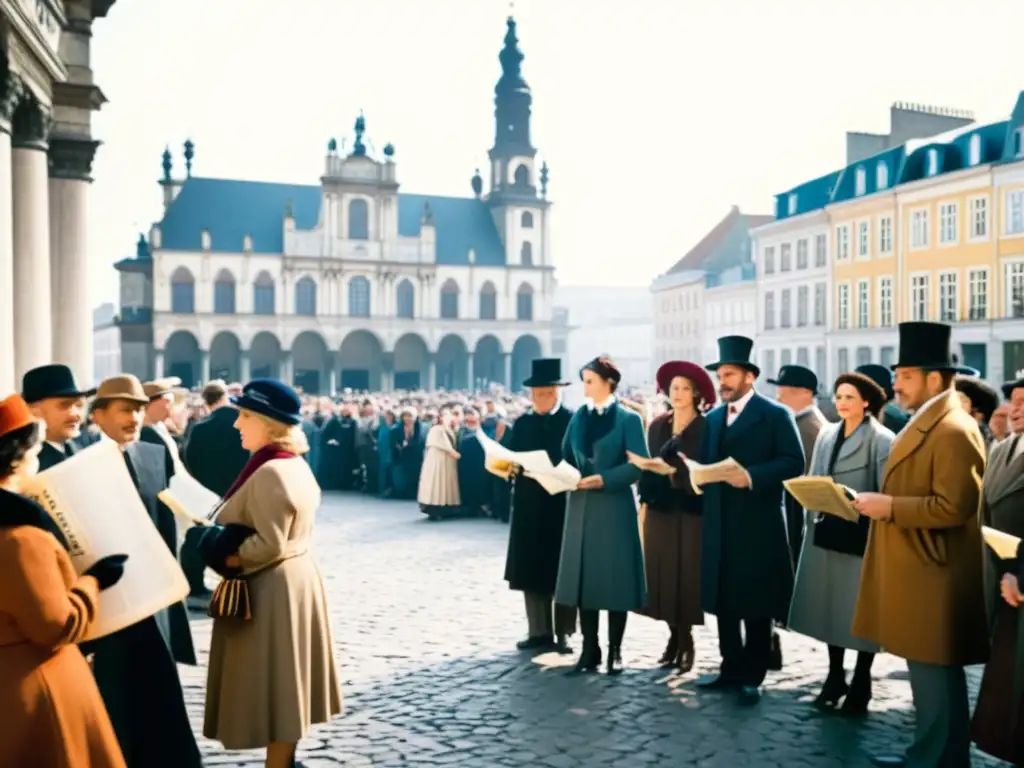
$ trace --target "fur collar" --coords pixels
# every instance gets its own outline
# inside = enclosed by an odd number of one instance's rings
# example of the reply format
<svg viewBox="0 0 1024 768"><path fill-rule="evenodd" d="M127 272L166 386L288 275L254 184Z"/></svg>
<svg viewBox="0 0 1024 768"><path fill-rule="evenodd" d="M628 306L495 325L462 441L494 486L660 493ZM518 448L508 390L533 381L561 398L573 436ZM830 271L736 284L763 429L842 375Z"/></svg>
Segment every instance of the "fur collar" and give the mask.
<svg viewBox="0 0 1024 768"><path fill-rule="evenodd" d="M64 534L45 510L34 501L24 496L0 488L0 528L10 528L22 526L32 526L51 533L66 550L68 545Z"/></svg>

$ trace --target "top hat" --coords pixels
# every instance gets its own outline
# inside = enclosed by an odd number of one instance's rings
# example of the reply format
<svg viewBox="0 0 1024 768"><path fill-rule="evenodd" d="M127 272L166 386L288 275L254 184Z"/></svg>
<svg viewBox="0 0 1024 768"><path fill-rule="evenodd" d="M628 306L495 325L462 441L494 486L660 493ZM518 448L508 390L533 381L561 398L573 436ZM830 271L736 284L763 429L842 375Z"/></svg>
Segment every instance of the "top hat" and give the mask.
<svg viewBox="0 0 1024 768"><path fill-rule="evenodd" d="M894 398L893 381L893 376L891 370L882 365L869 363L858 366L854 371L868 377L884 390L887 400L890 401Z"/></svg>
<svg viewBox="0 0 1024 768"><path fill-rule="evenodd" d="M125 374L104 379L96 391L95 404L113 400L124 400L144 405L148 404L150 399L146 394L142 384L136 376Z"/></svg>
<svg viewBox="0 0 1024 768"><path fill-rule="evenodd" d="M241 395L230 397L231 402L238 407L264 416L287 425L293 426L300 423L302 403L298 394L289 386L278 380L263 378L255 379L244 386Z"/></svg>
<svg viewBox="0 0 1024 768"><path fill-rule="evenodd" d="M22 396L14 394L0 401L0 437L32 424L35 420L25 400Z"/></svg>
<svg viewBox="0 0 1024 768"><path fill-rule="evenodd" d="M819 382L815 373L807 367L799 365L783 365L779 372L778 378L774 379L767 379L767 383L780 386L807 389L813 393L817 392Z"/></svg>
<svg viewBox="0 0 1024 768"><path fill-rule="evenodd" d="M1013 391L1018 388L1024 388L1024 378L1020 378L1016 380L1004 383L1001 387L1001 390L1004 396L1007 400L1011 399Z"/></svg>
<svg viewBox="0 0 1024 768"><path fill-rule="evenodd" d="M958 371L962 370L955 359L951 349L951 326L941 323L915 321L899 323L899 359L890 367L894 370L901 368L917 368L941 371Z"/></svg>
<svg viewBox="0 0 1024 768"><path fill-rule="evenodd" d="M59 364L51 364L33 368L24 374L22 385L22 396L27 403L34 403L44 399L53 398L73 398L90 396L95 393L96 389L83 390L77 383L73 373L68 366Z"/></svg>
<svg viewBox="0 0 1024 768"><path fill-rule="evenodd" d="M557 358L539 358L533 360L531 366L531 376L523 381L523 386L529 388L538 387L565 386L569 383L562 380L561 367L561 360Z"/></svg>
<svg viewBox="0 0 1024 768"><path fill-rule="evenodd" d="M145 393L150 400L153 400L167 394L172 394L174 388L181 384L181 380L177 377L165 377L165 378L154 380L143 384L143 388Z"/></svg>
<svg viewBox="0 0 1024 768"><path fill-rule="evenodd" d="M756 377L760 375L760 368L750 360L750 355L753 345L753 341L747 337L735 335L718 338L719 360L705 366L706 370L715 371L722 365L731 365L740 367L752 372Z"/></svg>
<svg viewBox="0 0 1024 768"><path fill-rule="evenodd" d="M713 382L704 369L695 363L683 361L669 361L660 366L656 374L656 380L659 391L668 394L673 378L682 377L687 379L697 388L701 401L702 407L713 407L716 401L716 392Z"/></svg>

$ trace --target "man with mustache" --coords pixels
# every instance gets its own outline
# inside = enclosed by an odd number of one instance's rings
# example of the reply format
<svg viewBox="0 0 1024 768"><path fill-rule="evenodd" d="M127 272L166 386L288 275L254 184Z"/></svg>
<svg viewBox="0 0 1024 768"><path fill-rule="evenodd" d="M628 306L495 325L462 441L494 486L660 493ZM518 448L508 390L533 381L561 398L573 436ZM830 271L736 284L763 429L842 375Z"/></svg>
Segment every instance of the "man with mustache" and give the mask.
<svg viewBox="0 0 1024 768"><path fill-rule="evenodd" d="M39 470L44 471L66 459L80 449L75 440L80 434L85 412L86 397L95 393L96 389L84 390L77 384L73 373L68 366L56 364L42 366L29 370L23 377L22 393L34 416L46 424L45 442L39 454Z"/></svg>

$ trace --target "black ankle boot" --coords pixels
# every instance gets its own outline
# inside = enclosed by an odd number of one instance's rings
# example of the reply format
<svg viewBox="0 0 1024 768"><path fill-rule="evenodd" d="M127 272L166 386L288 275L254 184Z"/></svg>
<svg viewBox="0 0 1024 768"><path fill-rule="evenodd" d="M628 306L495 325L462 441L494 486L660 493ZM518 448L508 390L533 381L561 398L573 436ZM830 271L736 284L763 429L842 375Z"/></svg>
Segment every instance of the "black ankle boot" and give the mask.
<svg viewBox="0 0 1024 768"><path fill-rule="evenodd" d="M859 676L855 674L841 709L842 714L850 716L864 716L868 710L868 704L872 697L872 685L870 676Z"/></svg>
<svg viewBox="0 0 1024 768"><path fill-rule="evenodd" d="M814 701L814 706L819 709L827 710L836 708L840 699L847 693L848 689L845 677L845 671L840 670L838 671L830 671L822 690Z"/></svg>
<svg viewBox="0 0 1024 768"><path fill-rule="evenodd" d="M595 644L589 643L585 641L581 654L573 668L569 670L568 675L576 675L596 672L602 660L600 647Z"/></svg>
<svg viewBox="0 0 1024 768"><path fill-rule="evenodd" d="M665 650L659 661L660 667L667 668L675 666L676 661L679 650L679 634L677 629L673 627Z"/></svg>
<svg viewBox="0 0 1024 768"><path fill-rule="evenodd" d="M607 675L617 675L622 673L623 667L621 656L621 648L618 646L613 646L609 645L606 670Z"/></svg>

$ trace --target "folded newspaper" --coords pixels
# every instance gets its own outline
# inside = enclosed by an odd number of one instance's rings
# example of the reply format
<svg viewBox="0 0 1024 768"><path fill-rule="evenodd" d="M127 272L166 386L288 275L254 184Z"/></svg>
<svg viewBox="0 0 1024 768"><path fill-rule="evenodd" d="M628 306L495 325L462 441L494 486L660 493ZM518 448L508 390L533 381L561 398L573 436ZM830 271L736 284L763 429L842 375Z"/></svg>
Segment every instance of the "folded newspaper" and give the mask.
<svg viewBox="0 0 1024 768"><path fill-rule="evenodd" d="M557 466L552 464L546 451L540 450L521 452L512 451L485 435L482 431L477 431L477 437L485 452L485 460L487 465L496 467L503 471L514 465L521 467L525 476L535 481L551 495L575 490L581 478L579 471L563 460Z"/></svg>
<svg viewBox="0 0 1024 768"><path fill-rule="evenodd" d="M210 515L220 503L220 497L203 486L180 466L170 481L168 488L158 494L158 498L162 501L185 523L191 525L210 525Z"/></svg>
<svg viewBox="0 0 1024 768"><path fill-rule="evenodd" d="M856 522L861 518L860 513L849 503L857 497L856 492L844 485L836 483L830 476L803 476L784 481L783 485L802 507L807 510L820 511L843 519L850 522Z"/></svg>
<svg viewBox="0 0 1024 768"><path fill-rule="evenodd" d="M1001 560L1011 560L1016 558L1021 539L1012 535L987 526L982 526L981 531L985 542Z"/></svg>

